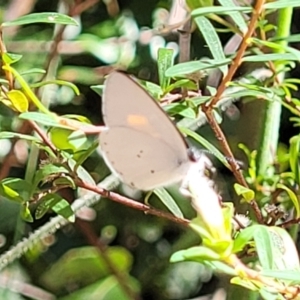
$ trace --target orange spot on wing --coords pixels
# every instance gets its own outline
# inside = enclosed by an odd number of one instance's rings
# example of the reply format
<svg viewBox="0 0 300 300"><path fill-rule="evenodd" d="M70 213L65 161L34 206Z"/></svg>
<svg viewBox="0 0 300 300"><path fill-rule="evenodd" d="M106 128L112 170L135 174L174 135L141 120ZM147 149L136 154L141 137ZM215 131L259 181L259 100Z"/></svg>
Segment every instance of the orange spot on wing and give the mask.
<svg viewBox="0 0 300 300"><path fill-rule="evenodd" d="M127 125L134 129L149 135L150 136L157 138L161 138L161 133L159 132L157 132L156 128L151 125L148 119L148 118L142 115L128 115L127 118Z"/></svg>
<svg viewBox="0 0 300 300"><path fill-rule="evenodd" d="M127 118L128 125L134 127L144 126L149 125L148 119L144 116L140 115L128 115Z"/></svg>

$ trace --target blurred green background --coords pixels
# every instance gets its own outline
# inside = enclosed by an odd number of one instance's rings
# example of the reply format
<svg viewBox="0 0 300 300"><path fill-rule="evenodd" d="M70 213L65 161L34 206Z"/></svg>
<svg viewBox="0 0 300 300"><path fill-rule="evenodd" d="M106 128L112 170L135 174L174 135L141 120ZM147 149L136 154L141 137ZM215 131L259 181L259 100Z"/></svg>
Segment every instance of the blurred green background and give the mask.
<svg viewBox="0 0 300 300"><path fill-rule="evenodd" d="M0 274L0 299L13 299L133 299L126 290L127 285L145 300L182 299L195 299L218 292L215 299L225 299L221 289L228 286L228 279L213 276L212 272L201 264L189 263L169 264L169 257L174 251L192 246L199 242L198 237L189 229L160 218L150 216L104 199L94 207L83 212L82 220L64 227L29 251L17 262ZM77 85L82 93L77 97L69 87L54 85L47 89L46 99L50 104L50 110L60 114L79 114L88 117L93 124L101 125L101 99L89 86L104 83L104 76L113 67L124 69L140 78L158 83L156 60L157 48L170 46L178 54L178 32L165 30L175 1L134 0L88 1L77 1L15 0L11 1L0 1L0 14L1 22L14 19L26 13L54 11L69 14L67 3L78 9L70 12L80 22L80 27L67 27L58 45L58 55L52 61L49 56L55 34L53 24L30 24L20 27L3 29L3 36L8 52L21 54L24 58L15 66L20 72L34 68L46 69L51 60L50 76L72 82ZM15 242L47 222L53 215L49 214L33 223L23 223L19 218L18 205L1 198L0 207L0 249L3 253ZM1 177L23 177L28 155L28 145L20 140L9 162L7 155L12 144L10 140L0 140ZM233 147L244 138L247 122L243 117L251 118L243 104L237 102L235 108L240 114L235 120L225 113L223 125ZM98 182L110 173L104 164L99 153L95 152L85 163L85 167ZM192 32L191 60L210 55L199 32ZM0 105L0 118L1 130L18 130L20 123L5 106ZM220 168L217 185L225 200L232 199L230 172ZM174 187L170 191L187 218L192 218L195 214L188 200L182 197ZM287 121L290 114L283 111L281 141L283 146L297 130L291 128ZM199 130L207 138L216 143L209 128L204 127ZM106 251L99 251L90 244L93 236L97 240ZM299 11L295 11L294 32L299 31ZM70 190L66 190L64 197L73 200L78 195ZM156 207L166 210L158 200L152 197L149 202ZM42 75L32 74L26 78L30 82L37 82ZM89 223L91 231L85 230L85 222ZM225 33L222 37L224 43L229 39ZM115 268L113 272L106 264L110 264ZM5 288L7 282L11 282L9 290ZM237 153L238 157L243 158L242 153ZM294 77L299 70L295 69ZM137 201L143 201L141 196ZM240 292L239 299L243 297Z"/></svg>

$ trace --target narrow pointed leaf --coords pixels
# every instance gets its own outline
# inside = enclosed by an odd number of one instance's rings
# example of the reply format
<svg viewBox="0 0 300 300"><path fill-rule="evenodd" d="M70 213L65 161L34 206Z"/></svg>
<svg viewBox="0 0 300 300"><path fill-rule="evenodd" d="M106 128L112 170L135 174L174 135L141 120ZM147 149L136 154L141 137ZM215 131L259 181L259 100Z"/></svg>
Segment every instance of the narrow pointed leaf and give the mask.
<svg viewBox="0 0 300 300"><path fill-rule="evenodd" d="M34 13L23 16L20 17L12 21L10 21L2 23L2 27L4 27L29 24L38 23L49 23L67 25L74 25L78 26L78 22L74 19L66 15L58 13L50 12L52 13Z"/></svg>

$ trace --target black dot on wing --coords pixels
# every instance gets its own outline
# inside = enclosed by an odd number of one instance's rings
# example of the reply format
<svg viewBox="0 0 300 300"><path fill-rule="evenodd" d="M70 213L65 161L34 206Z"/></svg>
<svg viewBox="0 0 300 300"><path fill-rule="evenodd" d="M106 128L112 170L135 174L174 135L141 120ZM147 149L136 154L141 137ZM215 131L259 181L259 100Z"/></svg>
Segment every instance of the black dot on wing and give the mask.
<svg viewBox="0 0 300 300"><path fill-rule="evenodd" d="M133 187L135 187L135 184L132 182L129 184Z"/></svg>
<svg viewBox="0 0 300 300"><path fill-rule="evenodd" d="M184 164L185 161L181 159L178 159L177 162L178 167L179 166L183 164Z"/></svg>
<svg viewBox="0 0 300 300"><path fill-rule="evenodd" d="M151 174L154 174L156 172L154 170L150 170Z"/></svg>

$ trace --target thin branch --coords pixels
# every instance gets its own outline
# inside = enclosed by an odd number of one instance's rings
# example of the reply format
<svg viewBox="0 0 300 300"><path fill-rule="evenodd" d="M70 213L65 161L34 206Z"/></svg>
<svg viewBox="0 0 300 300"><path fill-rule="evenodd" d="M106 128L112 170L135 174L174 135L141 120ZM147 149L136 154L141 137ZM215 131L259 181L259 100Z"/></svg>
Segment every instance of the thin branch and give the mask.
<svg viewBox="0 0 300 300"><path fill-rule="evenodd" d="M70 224L68 220L60 216L56 216L45 224L18 243L9 250L0 256L0 271L2 270L15 260L19 258L30 249L39 243L43 239L50 235L54 234L58 230L65 225ZM111 175L106 178L97 186L93 187L89 185L81 183L81 186L89 189L93 193L88 193L84 196L75 200L71 207L75 214L82 208L93 206L101 200L100 194L107 195L109 190L114 189L119 183L115 176ZM153 209L148 206L122 196L118 195L115 193L109 192L112 200L129 206L153 215L160 217L164 217L167 219L183 225L188 225L189 220L177 218L169 214Z"/></svg>
<svg viewBox="0 0 300 300"><path fill-rule="evenodd" d="M103 245L99 238L95 233L88 222L83 221L77 218L76 223L76 224L80 229L90 244L94 246L99 252L100 255L103 259L106 265L111 272L116 278L118 282L123 290L127 295L129 299L135 300L139 300L140 298L130 286L129 277L116 266L114 264L111 259L107 253L106 249L106 245Z"/></svg>
<svg viewBox="0 0 300 300"><path fill-rule="evenodd" d="M181 224L185 226L189 224L189 220L182 218L177 217L169 213L164 212L156 209L144 204L131 199L113 192L107 190L98 186L92 185L88 183L80 181L81 180L75 180L75 184L79 187L92 191L98 194L108 198L113 201L119 203L137 210L143 211L146 214L154 215L163 218L167 219L175 223Z"/></svg>
<svg viewBox="0 0 300 300"><path fill-rule="evenodd" d="M220 127L217 123L213 115L213 110L215 106L219 101L221 97L225 91L227 85L232 79L241 63L246 50L249 46L249 42L256 28L256 24L263 9L264 0L257 0L256 4L253 11L248 28L248 30L243 38L242 42L236 56L231 65L227 74L223 79L216 93L211 102L207 106L202 104L202 111L206 114L207 120L215 134L216 137L220 143L222 148L225 155L230 158L229 163L231 167L235 177L240 184L246 187L249 187L242 173L238 164L237 164L226 138ZM263 218L260 210L256 202L253 199L250 203L256 215L257 220L261 223L263 223Z"/></svg>
<svg viewBox="0 0 300 300"><path fill-rule="evenodd" d="M30 125L36 132L47 146L56 154L57 154L57 150L56 148L45 133L44 132L34 121L28 120L28 122Z"/></svg>
<svg viewBox="0 0 300 300"><path fill-rule="evenodd" d="M190 18L188 21L184 23L183 28L182 30L179 30L179 47L180 51L179 56L179 62L181 63L186 62L190 60L190 54L191 34L191 25L192 23ZM188 93L187 90L188 89L183 87L181 90L182 96L185 99Z"/></svg>
<svg viewBox="0 0 300 300"><path fill-rule="evenodd" d="M80 15L85 11L96 5L96 4L100 2L100 0L86 0L81 3L74 6L70 12L70 16L75 16Z"/></svg>
<svg viewBox="0 0 300 300"><path fill-rule="evenodd" d="M243 38L243 39L236 56L233 61L229 69L227 74L223 79L215 95L212 100L209 104L209 109L212 109L219 100L221 97L227 86L228 82L230 82L232 79L241 63L245 53L249 45L249 42L256 28L256 25L261 13L263 9L264 0L257 0L248 26L248 30Z"/></svg>

